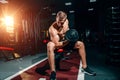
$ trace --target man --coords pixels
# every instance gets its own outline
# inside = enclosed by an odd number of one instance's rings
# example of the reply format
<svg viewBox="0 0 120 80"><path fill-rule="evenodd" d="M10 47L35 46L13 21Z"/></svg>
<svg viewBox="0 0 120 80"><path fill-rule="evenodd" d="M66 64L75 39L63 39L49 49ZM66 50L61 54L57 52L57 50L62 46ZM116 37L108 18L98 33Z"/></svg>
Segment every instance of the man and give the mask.
<svg viewBox="0 0 120 80"><path fill-rule="evenodd" d="M67 46L70 42L66 40L64 40L64 37L67 30L68 32L69 28L69 22L67 18L67 14L65 12L61 11L59 11L56 16L56 21L54 22L53 23L49 28L50 40L52 41L48 42L47 47L47 52L49 64L50 64L51 72L50 80L54 80L56 79L56 75L55 62L55 55L54 50L58 48L61 48ZM88 73L88 74L92 75L96 74L92 71L91 71L87 65L86 60L86 55L84 43L80 41L76 41L73 48L78 50L79 54L81 58L82 63L82 67L83 71Z"/></svg>

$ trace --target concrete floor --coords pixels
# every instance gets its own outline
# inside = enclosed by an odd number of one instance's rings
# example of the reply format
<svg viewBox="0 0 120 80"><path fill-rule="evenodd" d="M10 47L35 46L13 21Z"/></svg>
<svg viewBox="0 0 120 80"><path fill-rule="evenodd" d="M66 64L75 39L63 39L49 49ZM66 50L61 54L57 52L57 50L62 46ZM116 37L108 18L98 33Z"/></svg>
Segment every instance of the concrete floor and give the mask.
<svg viewBox="0 0 120 80"><path fill-rule="evenodd" d="M97 76L91 76L85 75L85 80L120 80L119 73L120 75L120 70L118 66L110 65L106 64L106 52L105 52L99 48L95 46L88 46L87 48L86 46L87 59L88 65L91 69L97 73ZM2 59L0 59L0 80L3 80L8 77L26 68L30 66L38 61L42 60L42 59L46 58L47 54L46 56L46 53L39 53L35 55L30 56L32 55L29 55L22 58L17 59L6 62Z"/></svg>

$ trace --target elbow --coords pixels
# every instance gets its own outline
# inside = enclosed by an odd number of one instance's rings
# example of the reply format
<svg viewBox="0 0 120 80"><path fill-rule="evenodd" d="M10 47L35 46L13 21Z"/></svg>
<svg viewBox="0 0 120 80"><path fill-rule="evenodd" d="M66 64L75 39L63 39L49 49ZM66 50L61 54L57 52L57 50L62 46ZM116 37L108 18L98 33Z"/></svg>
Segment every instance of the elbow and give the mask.
<svg viewBox="0 0 120 80"><path fill-rule="evenodd" d="M60 42L56 43L55 42L56 47L58 47L62 46L62 43Z"/></svg>
<svg viewBox="0 0 120 80"><path fill-rule="evenodd" d="M61 46L57 43L55 44L57 48L58 47Z"/></svg>

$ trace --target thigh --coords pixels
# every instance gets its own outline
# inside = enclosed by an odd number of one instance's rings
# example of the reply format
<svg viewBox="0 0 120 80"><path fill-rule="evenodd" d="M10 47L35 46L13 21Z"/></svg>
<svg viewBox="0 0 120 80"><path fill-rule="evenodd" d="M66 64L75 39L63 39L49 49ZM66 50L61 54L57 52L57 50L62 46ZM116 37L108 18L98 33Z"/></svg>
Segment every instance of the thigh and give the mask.
<svg viewBox="0 0 120 80"><path fill-rule="evenodd" d="M77 41L75 44L75 48L74 46L75 49L84 48L84 43L81 41Z"/></svg>

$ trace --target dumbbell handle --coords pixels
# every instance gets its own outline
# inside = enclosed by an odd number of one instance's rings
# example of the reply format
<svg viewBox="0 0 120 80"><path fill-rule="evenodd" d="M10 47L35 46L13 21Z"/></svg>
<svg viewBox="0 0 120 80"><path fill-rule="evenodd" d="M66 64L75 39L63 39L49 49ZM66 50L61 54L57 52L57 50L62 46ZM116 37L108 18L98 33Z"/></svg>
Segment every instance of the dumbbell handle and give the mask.
<svg viewBox="0 0 120 80"><path fill-rule="evenodd" d="M63 46L65 46L70 42L67 40L63 40L65 41L61 41L63 42Z"/></svg>

